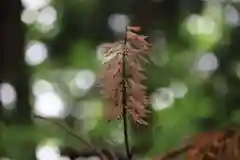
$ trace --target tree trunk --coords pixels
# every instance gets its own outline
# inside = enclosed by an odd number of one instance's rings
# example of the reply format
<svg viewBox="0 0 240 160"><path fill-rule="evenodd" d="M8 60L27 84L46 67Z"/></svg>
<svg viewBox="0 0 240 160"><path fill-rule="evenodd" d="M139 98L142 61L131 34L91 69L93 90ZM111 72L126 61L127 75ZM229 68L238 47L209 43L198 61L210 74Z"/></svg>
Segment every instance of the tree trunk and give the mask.
<svg viewBox="0 0 240 160"><path fill-rule="evenodd" d="M2 14L1 24L1 43L2 47L1 54L1 59L3 59L3 65L1 68L1 80L12 85L16 91L17 98L16 99L16 107L13 111L13 114L8 118L7 123L8 127L11 127L11 125L17 125L33 127L32 123L31 108L30 102L29 100L30 96L29 79L30 75L24 59L25 59L24 51L25 43L25 29L24 25L21 21L21 14L23 7L20 0L1 0L1 10ZM24 140L25 145L31 146L26 153L21 153L26 158L30 160L36 159L35 156L35 145L33 141L24 137L27 141ZM16 146L21 146L24 144L17 144L16 142ZM23 148L19 148L20 151Z"/></svg>

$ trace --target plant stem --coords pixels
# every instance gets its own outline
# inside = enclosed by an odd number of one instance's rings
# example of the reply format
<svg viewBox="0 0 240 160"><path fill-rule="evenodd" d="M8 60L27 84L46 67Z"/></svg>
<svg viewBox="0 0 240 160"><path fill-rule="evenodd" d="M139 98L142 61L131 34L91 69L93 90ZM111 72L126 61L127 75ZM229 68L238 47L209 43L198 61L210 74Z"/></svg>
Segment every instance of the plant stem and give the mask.
<svg viewBox="0 0 240 160"><path fill-rule="evenodd" d="M127 98L126 83L125 81L126 77L126 67L125 60L126 52L127 36L127 26L126 28L124 40L124 50L122 58L122 102L123 108L122 112L123 120L124 133L125 147L127 156L129 160L131 160L132 155L131 154L129 145L128 134L128 127L127 116L128 118L127 112L127 108L126 110L127 104Z"/></svg>
<svg viewBox="0 0 240 160"><path fill-rule="evenodd" d="M127 114L125 106L123 109L123 118L124 132L125 145L126 149L127 156L129 160L130 160L132 156L131 155L129 144L128 137L128 131L127 127L128 129L127 124Z"/></svg>
<svg viewBox="0 0 240 160"><path fill-rule="evenodd" d="M100 155L101 157L102 155L102 153L88 142L85 140L80 136L72 131L66 126L65 125L58 122L54 120L43 117L38 115L34 115L34 117L40 119L48 121L58 126L63 129L68 133L79 140L90 149L94 151Z"/></svg>
<svg viewBox="0 0 240 160"><path fill-rule="evenodd" d="M172 150L173 151L170 151L164 155L158 158L153 159L155 160L169 160L175 158L188 151L192 148L194 147L190 144L188 144L180 148Z"/></svg>

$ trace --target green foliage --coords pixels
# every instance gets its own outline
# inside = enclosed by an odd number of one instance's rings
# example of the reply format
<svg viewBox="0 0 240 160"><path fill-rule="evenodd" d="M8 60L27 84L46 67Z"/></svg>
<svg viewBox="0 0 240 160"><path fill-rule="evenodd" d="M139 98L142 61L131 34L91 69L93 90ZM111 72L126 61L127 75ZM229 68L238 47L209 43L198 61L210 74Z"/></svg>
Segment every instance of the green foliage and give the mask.
<svg viewBox="0 0 240 160"><path fill-rule="evenodd" d="M153 40L153 48L150 59L150 63L147 67L146 76L149 78L145 81L150 96L162 87L169 88L172 82L179 81L185 85L187 89L186 94L181 98L177 98L172 94L173 103L165 108L160 110L153 109L149 124L149 129L131 129L131 143L144 149L141 154L148 156L158 155L184 142L184 138L189 137L194 133L230 123L240 124L239 95L240 86L239 73L235 66L239 63L239 27L232 27L228 24L224 9L225 4L212 5L208 0L198 14L198 19L194 19L190 24L191 6L199 7L198 3L193 2L186 7L168 2L140 1L124 1L114 0L114 2L93 0L63 1L56 1L51 4L57 9L58 17L53 29L47 32L41 32L36 24L27 25L26 42L33 40L43 41L47 45L49 53L47 60L39 65L31 67L33 74L31 78L32 82L42 79L50 82L65 104L67 118L72 117L73 121L64 120L73 130L82 135L94 145L101 147L124 148L119 126L122 122L116 121L108 123L105 118L103 112L105 105L96 85L98 78L97 74L102 66L101 62L97 58L97 46L107 41L112 41L118 38L108 25L108 19L111 14L118 13L128 14L132 23L143 26L148 36L152 34L157 40ZM7 127L0 123L2 140L0 144L0 153L5 153L15 159L31 160L33 155L28 155L28 152L47 138L57 138L65 145L80 147L84 146L74 138L68 135L65 131L54 125L37 120L34 125L26 126L22 125ZM88 70L96 76L93 85L87 89L83 89L89 81L79 80L83 87L79 90L76 86L70 87L78 71ZM199 60L207 52L213 52L217 59L217 67L210 71L199 71L197 68ZM90 118L83 115L82 102L89 102L87 107L91 108L86 112L93 112ZM171 15L164 9L164 5L172 6L177 5L177 10L171 11ZM176 40L171 39L172 34L176 32L169 21L173 21L177 31ZM36 95L28 97L34 106ZM218 87L219 77L223 77L223 81ZM163 35L154 34L157 31L162 31ZM72 92L72 88L77 90L78 95ZM212 125L208 122L209 118L213 121ZM46 108L55 107L50 104ZM185 17L179 17L185 12ZM169 27L165 31L163 26ZM226 85L226 92L222 93ZM172 14L176 19L171 19ZM209 29L213 25L214 30ZM149 6L157 6L152 8Z"/></svg>

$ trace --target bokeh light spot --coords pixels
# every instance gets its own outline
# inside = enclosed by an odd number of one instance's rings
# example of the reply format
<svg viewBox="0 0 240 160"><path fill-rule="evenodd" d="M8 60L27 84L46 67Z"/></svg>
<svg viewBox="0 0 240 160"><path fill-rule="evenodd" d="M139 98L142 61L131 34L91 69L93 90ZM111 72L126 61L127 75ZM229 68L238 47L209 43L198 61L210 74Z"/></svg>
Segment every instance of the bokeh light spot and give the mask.
<svg viewBox="0 0 240 160"><path fill-rule="evenodd" d="M49 159L54 160L61 160L60 151L59 146L58 148L57 140L55 143L55 140L51 139L49 139L47 140L43 143L38 146L36 150L36 156L38 160L45 160Z"/></svg>
<svg viewBox="0 0 240 160"><path fill-rule="evenodd" d="M38 79L40 80L36 80L33 84L32 91L33 89L33 94L36 96L38 96L47 92L53 92L54 90L54 89L51 83L43 79Z"/></svg>
<svg viewBox="0 0 240 160"><path fill-rule="evenodd" d="M23 6L27 9L31 9L36 10L41 9L43 7L48 5L51 1L49 0L22 0L22 2Z"/></svg>
<svg viewBox="0 0 240 160"><path fill-rule="evenodd" d="M70 80L69 86L71 93L75 96L80 97L86 94L88 91L94 84L96 80L96 77L94 73L90 70L85 69L87 70L82 70L77 73L71 81Z"/></svg>
<svg viewBox="0 0 240 160"><path fill-rule="evenodd" d="M127 16L123 14L113 14L109 16L108 20L108 24L109 26L114 32L121 33L125 32L125 27L129 25L130 21L128 17L129 16Z"/></svg>
<svg viewBox="0 0 240 160"><path fill-rule="evenodd" d="M174 100L174 95L171 89L169 88L162 87L164 88L157 89L150 97L150 103L151 103L154 110L158 111L166 108L171 106L173 104Z"/></svg>
<svg viewBox="0 0 240 160"><path fill-rule="evenodd" d="M53 25L53 24L57 19L57 12L55 8L51 6L46 6L48 7L43 8L40 12L37 20L38 24L44 26L44 27Z"/></svg>
<svg viewBox="0 0 240 160"><path fill-rule="evenodd" d="M210 35L214 33L216 32L214 31L218 29L217 28L215 21L213 21L210 17L204 16L202 16L194 14L195 15L192 15L188 18L187 23L187 28L189 32L193 35Z"/></svg>
<svg viewBox="0 0 240 160"><path fill-rule="evenodd" d="M47 93L43 93L37 96L35 102L35 113L42 116L47 117L65 117L65 111L66 109L64 103L59 95L55 92L45 92Z"/></svg>
<svg viewBox="0 0 240 160"><path fill-rule="evenodd" d="M32 65L33 66L41 64L43 61L47 59L48 55L48 51L46 45L41 42L37 41L30 41L27 46L25 57L25 60L28 65Z"/></svg>
<svg viewBox="0 0 240 160"><path fill-rule="evenodd" d="M16 92L14 88L11 84L7 83L2 83L0 86L0 99L2 103L6 109L12 109L12 108L11 104L15 102L17 97L16 96Z"/></svg>
<svg viewBox="0 0 240 160"><path fill-rule="evenodd" d="M170 86L171 89L175 98L184 98L184 97L188 91L188 90L187 86L183 83L178 81L175 81L171 83Z"/></svg>
<svg viewBox="0 0 240 160"><path fill-rule="evenodd" d="M95 78L96 78L94 73L92 71L88 70L85 70L81 71L76 75L75 80L77 87L81 89L86 90L90 89L90 87L92 87L95 82Z"/></svg>
<svg viewBox="0 0 240 160"><path fill-rule="evenodd" d="M238 26L239 24L239 14L237 10L237 9L230 5L226 5L224 9L225 15L226 20L229 25L235 27L233 26Z"/></svg>
<svg viewBox="0 0 240 160"><path fill-rule="evenodd" d="M25 9L24 9L21 15L21 19L24 23L28 24L32 24L33 23L37 20L39 13L37 10Z"/></svg>
<svg viewBox="0 0 240 160"><path fill-rule="evenodd" d="M197 64L197 69L200 71L204 72L208 72L213 71L217 69L219 64L218 65L218 60L214 53L205 53L199 60Z"/></svg>

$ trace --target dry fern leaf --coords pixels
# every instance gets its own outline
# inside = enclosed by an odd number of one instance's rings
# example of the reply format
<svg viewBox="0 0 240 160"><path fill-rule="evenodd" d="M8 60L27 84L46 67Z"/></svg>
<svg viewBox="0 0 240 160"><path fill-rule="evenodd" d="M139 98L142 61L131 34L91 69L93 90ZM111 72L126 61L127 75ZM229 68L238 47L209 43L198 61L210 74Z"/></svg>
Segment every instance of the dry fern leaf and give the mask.
<svg viewBox="0 0 240 160"><path fill-rule="evenodd" d="M236 130L229 130L225 131L216 131L201 133L195 136L190 140L190 144L185 146L178 149L172 150L165 154L165 155L154 158L153 160L168 160L176 158L182 154L183 153L187 153L187 160L240 160L240 132Z"/></svg>
<svg viewBox="0 0 240 160"><path fill-rule="evenodd" d="M194 147L188 152L188 160L240 160L240 136L239 132L235 131L229 134L229 132L209 132L198 135L193 143Z"/></svg>
<svg viewBox="0 0 240 160"><path fill-rule="evenodd" d="M141 31L141 27L137 26L129 26L127 28L125 40L112 43L108 43L102 47L104 47L104 58L105 60L103 64L104 66L100 83L103 91L102 93L106 98L108 104L107 113L108 119L112 119L121 117L123 108L124 106L129 111L133 119L138 123L143 124L147 124L143 119L150 112L147 110L148 100L146 93L146 87L142 83L146 78L142 72L144 72L144 65L148 63L146 56L148 56L148 51L150 44L145 40L146 36L139 35L135 32ZM123 99L125 101L123 104Z"/></svg>

